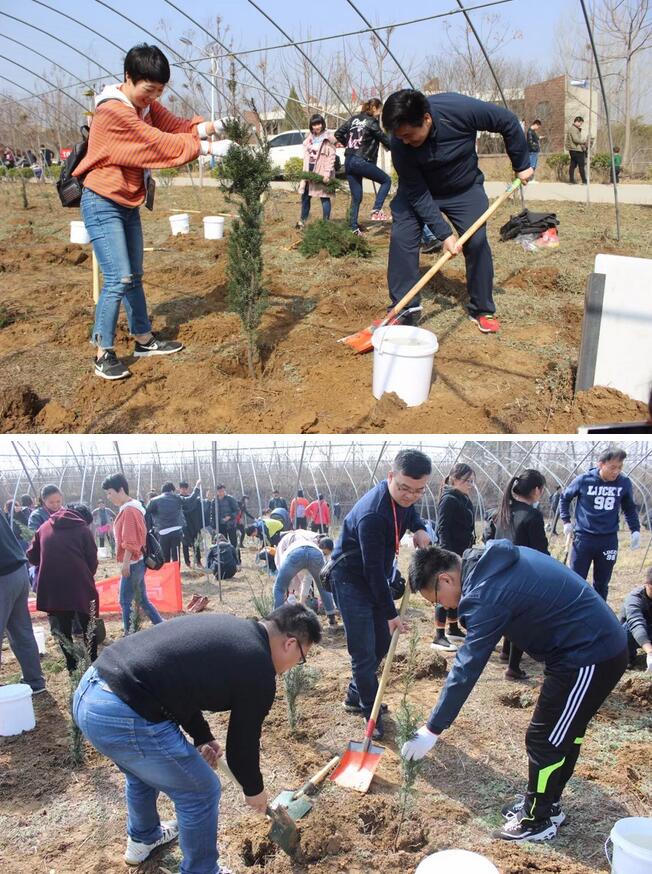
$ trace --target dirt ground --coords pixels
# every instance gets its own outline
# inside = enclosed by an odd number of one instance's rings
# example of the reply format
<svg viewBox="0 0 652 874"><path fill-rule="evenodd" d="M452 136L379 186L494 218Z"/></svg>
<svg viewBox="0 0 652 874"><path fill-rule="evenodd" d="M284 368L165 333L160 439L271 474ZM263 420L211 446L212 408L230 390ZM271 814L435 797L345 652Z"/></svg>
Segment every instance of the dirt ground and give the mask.
<svg viewBox="0 0 652 874"><path fill-rule="evenodd" d="M225 784L221 803L220 838L222 861L237 872L265 870L271 874L321 874L413 871L424 855L453 846L483 853L505 874L581 874L608 869L602 847L615 820L628 815L649 815L652 798L650 710L652 683L641 671L627 673L590 727L576 772L563 801L569 819L553 842L517 847L490 840L490 830L502 821L499 811L503 801L522 789L526 768L524 733L542 677L541 668L525 656L523 664L531 678L519 685L503 679L503 666L496 651L459 717L423 765L406 819L398 831L400 771L394 717L403 692L406 640L401 641L386 699L390 707L383 758L368 794L363 796L326 782L310 815L300 824L301 846L294 861L275 849L266 836L266 822L250 814L235 789ZM68 735L68 678L58 649L48 632L47 655L42 659L49 691L34 700L38 726L33 732L0 740L0 869L17 874L115 873L124 871L125 812L121 777L116 768L89 748L83 766L70 765ZM282 682L278 683L278 697L263 729L261 763L270 796L285 788L296 788L335 754L342 753L349 738L362 739L362 719L344 713L341 704L350 670L343 631L326 629L322 644L309 655L310 665L318 671L315 689L299 700L300 722L295 736L289 730ZM253 567L253 546L245 550L242 571L224 586L224 602L220 605L215 585L193 571L183 572L184 604L194 591L210 595L210 609L254 616L251 592L272 584ZM444 681L445 657L430 650L432 614L415 599L409 609L409 620L419 628L418 678L408 694L425 718ZM631 553L625 536L612 584L610 603L618 610L626 593L641 580L642 551ZM160 851L139 870L146 874L178 872L180 853L175 845ZM15 682L19 675L16 663L5 642L0 683ZM209 718L218 739L224 739L225 717L213 714ZM122 634L118 616L107 622L110 640ZM161 798L160 811L169 816L172 811L167 799ZM111 575L117 567L106 561L99 572ZM562 553L561 536L552 543L553 553ZM644 532L642 548L646 548L650 533Z"/></svg>
<svg viewBox="0 0 652 874"><path fill-rule="evenodd" d="M371 393L372 355L357 356L335 340L365 326L384 312L387 303L386 268L389 226L373 225L368 234L374 257L365 261L321 256L307 260L295 249L298 196L286 191L274 191L266 209L264 258L269 307L261 323L259 374L254 382L247 377L245 348L237 316L226 311L226 241L203 241L200 215L193 214L190 236L172 238L167 217L171 208L199 209L204 215L232 209L217 189L160 189L155 213L143 212L145 245L165 250L145 253L145 288L155 329L187 345L181 356L136 360L122 319L116 348L132 367L132 378L112 384L93 376L89 340L93 316L90 248L68 243L69 222L78 212L60 209L53 189L29 185L29 210L21 207L18 185L0 185L0 393L0 430L42 432L353 433L357 432L428 433L568 433L587 422L627 421L645 418L643 406L614 390L598 387L573 397L586 279L598 251L641 256L649 246L652 216L648 207L622 206L622 242L612 240L613 208L603 205L537 204L537 210L556 210L560 219L561 248L527 255L516 243L498 243L498 228L521 207L518 201L503 205L490 224L495 264L496 304L504 327L499 336L483 336L467 318L463 262L455 260L430 285L425 295L424 326L436 334L440 344L429 401L411 410L391 394L376 402ZM349 196L337 195L334 216L343 219ZM371 205L367 196L360 215L366 216ZM425 270L434 256L423 256Z"/></svg>

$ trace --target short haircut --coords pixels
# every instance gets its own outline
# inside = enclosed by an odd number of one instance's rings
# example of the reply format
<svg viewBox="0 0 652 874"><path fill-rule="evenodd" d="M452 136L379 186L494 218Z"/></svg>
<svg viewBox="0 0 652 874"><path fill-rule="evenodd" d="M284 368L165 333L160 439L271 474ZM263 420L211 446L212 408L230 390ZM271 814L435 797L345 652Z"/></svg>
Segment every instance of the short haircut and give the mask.
<svg viewBox="0 0 652 874"><path fill-rule="evenodd" d="M459 568L461 564L461 560L457 553L434 546L416 550L410 561L408 573L408 578L410 589L414 593L437 585L439 574Z"/></svg>
<svg viewBox="0 0 652 874"><path fill-rule="evenodd" d="M142 43L131 48L124 59L124 76L128 75L134 84L143 80L151 81L166 85L170 79L170 67L167 58L157 46Z"/></svg>
<svg viewBox="0 0 652 874"><path fill-rule="evenodd" d="M258 532L258 526L251 524L253 525L250 525L245 528L245 532L248 536L252 536L253 534Z"/></svg>
<svg viewBox="0 0 652 874"><path fill-rule="evenodd" d="M318 544L321 549L327 549L331 551L334 549L334 543L331 537L322 536L318 540Z"/></svg>
<svg viewBox="0 0 652 874"><path fill-rule="evenodd" d="M318 493L318 500L323 500L324 498L324 494L322 493Z"/></svg>
<svg viewBox="0 0 652 874"><path fill-rule="evenodd" d="M304 493L302 489L298 489L300 490L297 490L297 497L304 497Z"/></svg>
<svg viewBox="0 0 652 874"><path fill-rule="evenodd" d="M583 117L578 115L574 118L574 122L584 122L584 118Z"/></svg>
<svg viewBox="0 0 652 874"><path fill-rule="evenodd" d="M60 488L54 484L48 484L43 486L40 493L41 500L44 500L49 497L56 494L62 494Z"/></svg>
<svg viewBox="0 0 652 874"><path fill-rule="evenodd" d="M218 483L215 488L217 489L215 490L225 489L225 485L222 483Z"/></svg>
<svg viewBox="0 0 652 874"><path fill-rule="evenodd" d="M165 482L161 487L161 493L168 493L176 491L174 484L171 482Z"/></svg>
<svg viewBox="0 0 652 874"><path fill-rule="evenodd" d="M430 108L427 98L422 92L411 89L402 89L391 94L385 102L382 113L382 124L386 131L392 133L398 128L406 124L413 127L419 127L423 124L426 113L430 113Z"/></svg>
<svg viewBox="0 0 652 874"><path fill-rule="evenodd" d="M537 125L541 126L542 123L540 119L537 118L533 120L532 125Z"/></svg>
<svg viewBox="0 0 652 874"><path fill-rule="evenodd" d="M189 488L189 484L187 481L183 480L179 482L179 488Z"/></svg>
<svg viewBox="0 0 652 874"><path fill-rule="evenodd" d="M624 461L628 455L623 449L617 448L610 448L603 451L598 458L598 462L605 463L613 460Z"/></svg>
<svg viewBox="0 0 652 874"><path fill-rule="evenodd" d="M309 129L312 130L313 125L321 124L325 132L326 128L326 123L324 118L321 114L317 113L312 115L309 121Z"/></svg>
<svg viewBox="0 0 652 874"><path fill-rule="evenodd" d="M424 453L418 450L412 449L405 449L399 451L393 460L392 465L393 471L404 475L413 479L419 479L425 476L429 476L432 471L432 464L430 458Z"/></svg>
<svg viewBox="0 0 652 874"><path fill-rule="evenodd" d="M87 505L78 502L76 503L69 503L66 508L82 518L87 525L92 524L93 520L92 512Z"/></svg>
<svg viewBox="0 0 652 874"><path fill-rule="evenodd" d="M619 153L620 151L620 147L616 145L613 148L613 152L615 153Z"/></svg>
<svg viewBox="0 0 652 874"><path fill-rule="evenodd" d="M29 494L25 494L20 497L20 502L21 506L26 507L33 507L33 499Z"/></svg>
<svg viewBox="0 0 652 874"><path fill-rule="evenodd" d="M118 493L122 488L125 494L129 495L129 486L126 477L121 473L116 473L104 479L102 483L102 489L105 490L112 489Z"/></svg>
<svg viewBox="0 0 652 874"><path fill-rule="evenodd" d="M321 623L314 611L304 605L297 603L293 604L285 603L265 617L266 621L273 622L281 633L297 638L302 644L314 644L320 642L322 635Z"/></svg>
<svg viewBox="0 0 652 874"><path fill-rule="evenodd" d="M151 490L147 492L147 497L151 499L157 496L157 494L156 490Z"/></svg>

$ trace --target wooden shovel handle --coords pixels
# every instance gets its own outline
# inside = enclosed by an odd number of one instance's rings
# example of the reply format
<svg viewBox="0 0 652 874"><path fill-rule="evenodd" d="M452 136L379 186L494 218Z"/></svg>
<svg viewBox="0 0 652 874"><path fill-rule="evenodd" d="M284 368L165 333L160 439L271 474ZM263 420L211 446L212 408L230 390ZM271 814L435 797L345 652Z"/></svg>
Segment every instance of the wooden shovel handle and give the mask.
<svg viewBox="0 0 652 874"><path fill-rule="evenodd" d="M366 741L370 741L377 721L385 689L389 678L390 672L400 633L400 629L396 628L392 635L390 645L386 656L385 663L370 718L368 722L367 729L365 737ZM402 598L399 613L399 618L402 618L406 610L410 595L407 584Z"/></svg>
<svg viewBox="0 0 652 874"><path fill-rule="evenodd" d="M296 800L317 787L335 767L340 760L340 756L334 756L329 762L306 782L293 796L294 800Z"/></svg>
<svg viewBox="0 0 652 874"><path fill-rule="evenodd" d="M407 305L441 268L453 257L450 252L445 252L436 262L404 296L387 314L379 327L386 325L389 321ZM470 238L489 218L512 193L520 187L521 181L517 178L513 182L464 233L458 240L458 244L464 245Z"/></svg>

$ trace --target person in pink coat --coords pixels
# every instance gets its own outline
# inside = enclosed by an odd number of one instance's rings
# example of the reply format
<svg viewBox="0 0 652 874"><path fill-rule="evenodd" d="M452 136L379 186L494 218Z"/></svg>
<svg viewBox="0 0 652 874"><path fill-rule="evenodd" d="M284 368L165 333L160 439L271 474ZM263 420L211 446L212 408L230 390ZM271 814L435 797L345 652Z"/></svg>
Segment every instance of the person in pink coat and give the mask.
<svg viewBox="0 0 652 874"><path fill-rule="evenodd" d="M315 173L321 176L326 183L335 178L336 146L336 141L332 133L327 130L324 118L319 114L314 114L310 119L309 126L310 132L303 144L304 153L303 166L303 171ZM297 229L302 229L309 216L312 197L320 197L322 205L323 220L330 220L332 195L322 186L317 183L302 180L299 190L301 194L301 210L300 219L296 225Z"/></svg>

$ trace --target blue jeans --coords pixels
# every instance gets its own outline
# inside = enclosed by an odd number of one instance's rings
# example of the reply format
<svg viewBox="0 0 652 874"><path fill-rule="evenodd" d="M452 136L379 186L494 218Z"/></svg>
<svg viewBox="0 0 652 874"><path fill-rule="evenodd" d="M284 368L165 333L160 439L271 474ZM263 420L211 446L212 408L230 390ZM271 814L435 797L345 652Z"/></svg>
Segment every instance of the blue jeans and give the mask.
<svg viewBox="0 0 652 874"><path fill-rule="evenodd" d="M301 221L305 222L309 216L311 204L311 197L308 193L309 187L309 183L307 182L301 198ZM321 197L322 210L323 220L330 220L331 210L331 201L329 197Z"/></svg>
<svg viewBox="0 0 652 874"><path fill-rule="evenodd" d="M352 679L349 684L347 698L353 702L360 701L365 717L369 719L378 688L378 680L376 674L380 663L388 651L391 639L387 619L373 603L369 592L364 585L358 582L348 582L336 577L335 584L336 598L346 633L347 647L352 663Z"/></svg>
<svg viewBox="0 0 652 874"><path fill-rule="evenodd" d="M162 835L157 807L158 792L164 792L174 803L179 830L179 842L183 855L180 874L218 874L217 827L221 786L218 777L196 749L185 737L177 725L169 720L154 724L141 717L111 691L94 668L90 667L81 679L73 699L73 719L86 738L98 751L112 760L126 777L127 831L132 840L142 843L154 843Z"/></svg>
<svg viewBox="0 0 652 874"><path fill-rule="evenodd" d="M139 209L122 206L85 188L81 200L81 214L90 237L103 277L104 282L96 308L92 339L93 343L103 349L113 348L120 306L123 302L127 314L129 329L133 335L145 335L152 332L142 283L143 267L143 239Z"/></svg>
<svg viewBox="0 0 652 874"><path fill-rule="evenodd" d="M381 183L376 195L373 210L381 210L391 187L391 177L376 165L376 164L356 156L346 157L345 170L351 193L351 204L349 216L351 228L355 230L359 227L358 222L359 210L363 195L363 179L366 178Z"/></svg>
<svg viewBox="0 0 652 874"><path fill-rule="evenodd" d="M130 577L121 577L120 583L119 600L122 613L123 623L125 633L130 632L131 606L137 592L140 604L153 624L160 624L163 619L148 598L144 581L145 569L144 561L141 560L130 566Z"/></svg>
<svg viewBox="0 0 652 874"><path fill-rule="evenodd" d="M536 170L538 162L539 152L529 152L530 167L534 170Z"/></svg>
<svg viewBox="0 0 652 874"><path fill-rule="evenodd" d="M311 546L307 545L292 550L284 560L277 574L274 589L274 609L280 607L283 603L287 593L289 585L294 576L305 570L310 573L318 590L323 604L327 614L333 614L336 610L332 595L322 588L319 574L324 563L324 559L321 551Z"/></svg>

